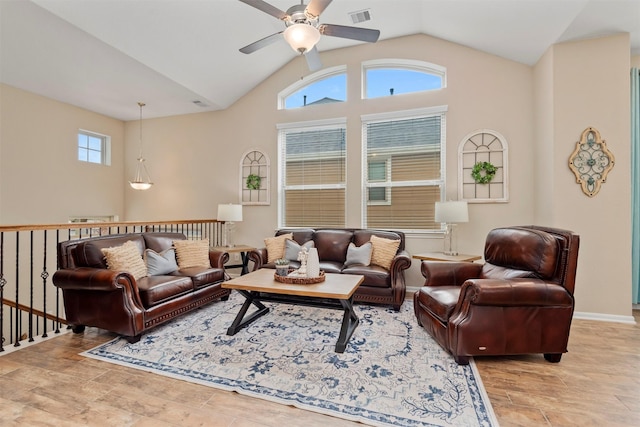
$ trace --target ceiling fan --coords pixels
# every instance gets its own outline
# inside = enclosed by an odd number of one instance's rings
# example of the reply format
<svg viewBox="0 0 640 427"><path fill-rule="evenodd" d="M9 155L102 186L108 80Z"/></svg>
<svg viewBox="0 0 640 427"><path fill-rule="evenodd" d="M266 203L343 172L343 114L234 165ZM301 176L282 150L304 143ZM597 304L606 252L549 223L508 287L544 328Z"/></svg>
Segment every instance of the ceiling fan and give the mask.
<svg viewBox="0 0 640 427"><path fill-rule="evenodd" d="M376 42L380 34L379 30L331 24L319 24L319 16L333 0L312 0L305 6L302 0L300 4L292 6L285 12L262 0L239 0L242 2L284 21L286 28L282 31L263 38L240 49L241 53L250 54L279 40L281 35L297 53L304 54L311 71L316 71L322 66L316 45L322 35L344 38L368 42Z"/></svg>

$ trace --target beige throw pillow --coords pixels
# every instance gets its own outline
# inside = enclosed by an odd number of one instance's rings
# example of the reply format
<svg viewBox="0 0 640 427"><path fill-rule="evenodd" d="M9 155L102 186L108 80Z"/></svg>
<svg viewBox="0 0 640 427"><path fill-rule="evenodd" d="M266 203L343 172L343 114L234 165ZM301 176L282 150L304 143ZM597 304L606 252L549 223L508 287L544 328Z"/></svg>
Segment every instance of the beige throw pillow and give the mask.
<svg viewBox="0 0 640 427"><path fill-rule="evenodd" d="M293 233L288 233L273 237L264 239L265 245L267 250L267 254L268 258L267 263L271 263L280 258L284 258L285 252L285 241L288 239L293 239Z"/></svg>
<svg viewBox="0 0 640 427"><path fill-rule="evenodd" d="M106 258L107 265L110 270L117 271L125 271L130 273L137 280L143 277L147 276L147 268L136 244L132 241L128 241L120 246L100 249Z"/></svg>
<svg viewBox="0 0 640 427"><path fill-rule="evenodd" d="M386 269L390 269L393 260L400 244L400 240L388 239L372 235L370 240L372 245L371 265L372 264L378 265Z"/></svg>
<svg viewBox="0 0 640 427"><path fill-rule="evenodd" d="M176 256L179 268L182 269L192 267L211 267L209 256L209 239L203 239L201 240L174 240L173 245L176 251Z"/></svg>

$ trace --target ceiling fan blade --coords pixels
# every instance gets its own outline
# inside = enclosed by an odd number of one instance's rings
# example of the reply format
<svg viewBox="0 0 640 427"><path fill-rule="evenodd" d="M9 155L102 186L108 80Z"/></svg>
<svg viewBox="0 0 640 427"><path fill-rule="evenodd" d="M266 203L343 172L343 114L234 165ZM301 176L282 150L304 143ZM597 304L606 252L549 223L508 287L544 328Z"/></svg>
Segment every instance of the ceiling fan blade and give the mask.
<svg viewBox="0 0 640 427"><path fill-rule="evenodd" d="M309 69L313 72L318 70L322 68L322 64L319 53L316 46L309 51L305 53L305 55Z"/></svg>
<svg viewBox="0 0 640 427"><path fill-rule="evenodd" d="M254 52L275 42L281 39L282 32L278 32L259 40L244 47L238 50L243 53L249 54Z"/></svg>
<svg viewBox="0 0 640 427"><path fill-rule="evenodd" d="M316 17L318 17L326 8L332 1L333 0L311 0L306 9L308 13Z"/></svg>
<svg viewBox="0 0 640 427"><path fill-rule="evenodd" d="M322 24L319 28L320 33L329 36L344 38L368 42L375 42L379 39L380 31L378 30L355 27L330 24Z"/></svg>
<svg viewBox="0 0 640 427"><path fill-rule="evenodd" d="M246 4L262 11L281 20L285 20L288 16L287 13L281 10L276 7L269 4L262 0L238 0Z"/></svg>

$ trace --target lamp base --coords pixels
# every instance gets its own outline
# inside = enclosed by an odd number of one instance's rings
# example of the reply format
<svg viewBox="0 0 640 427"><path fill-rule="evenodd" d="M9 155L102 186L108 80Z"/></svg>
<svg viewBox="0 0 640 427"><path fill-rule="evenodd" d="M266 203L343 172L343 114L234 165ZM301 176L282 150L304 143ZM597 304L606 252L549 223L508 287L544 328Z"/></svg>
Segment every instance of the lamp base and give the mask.
<svg viewBox="0 0 640 427"><path fill-rule="evenodd" d="M446 230L444 236L444 246L443 251L445 255L454 256L459 254L457 247L457 236L455 230L456 224L450 223L446 223Z"/></svg>
<svg viewBox="0 0 640 427"><path fill-rule="evenodd" d="M230 248L234 247L235 245L234 241L233 240L233 235L235 226L235 222L225 222L224 232L224 244L223 246Z"/></svg>

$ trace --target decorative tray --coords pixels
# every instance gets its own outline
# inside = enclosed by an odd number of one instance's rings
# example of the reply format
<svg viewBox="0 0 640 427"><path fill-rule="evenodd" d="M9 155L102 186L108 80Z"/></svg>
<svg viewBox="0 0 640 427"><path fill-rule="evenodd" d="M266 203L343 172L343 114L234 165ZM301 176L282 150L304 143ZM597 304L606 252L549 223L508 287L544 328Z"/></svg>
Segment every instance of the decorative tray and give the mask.
<svg viewBox="0 0 640 427"><path fill-rule="evenodd" d="M274 272L274 279L279 282L283 283L292 284L315 284L320 283L325 281L325 273L321 269L319 276L315 277L303 277L281 276Z"/></svg>

